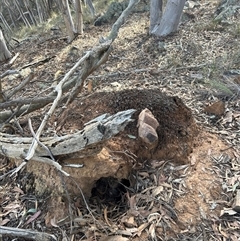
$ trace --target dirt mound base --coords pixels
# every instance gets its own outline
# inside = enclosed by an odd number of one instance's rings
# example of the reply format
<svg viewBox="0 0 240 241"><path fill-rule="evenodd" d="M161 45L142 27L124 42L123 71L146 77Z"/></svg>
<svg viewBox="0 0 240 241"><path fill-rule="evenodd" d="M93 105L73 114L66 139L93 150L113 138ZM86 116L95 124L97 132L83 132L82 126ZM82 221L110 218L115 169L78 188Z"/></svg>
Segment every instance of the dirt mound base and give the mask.
<svg viewBox="0 0 240 241"><path fill-rule="evenodd" d="M194 140L198 133L198 129L192 116L190 109L186 107L179 97L170 97L158 90L146 90L132 89L113 92L97 92L75 101L56 119L58 132L64 134L83 129L85 123L102 114L107 113L113 114L128 109L135 109L137 110L133 117L134 121L126 126L124 131L114 137L105 144L104 148L95 155L87 156L82 156L78 153L66 156L62 156L58 158L59 163L63 166L64 171L70 174L72 179L68 179L65 186L71 195L80 196L80 188L88 200L95 190L101 189L97 183L102 178L109 178L115 180L128 180L134 168L152 160L162 163L171 161L178 165L188 162L188 156L192 151ZM61 179L54 168L42 163L29 162L27 166L27 170L34 173L36 191L40 193L44 192L46 187L51 190L54 190L54 195L60 194L60 197L65 192ZM153 150L149 150L138 137L137 122L139 113L147 107L159 122L159 126L157 129L159 139L157 147ZM61 212L53 214L59 219L65 216L61 207ZM137 182L129 179L130 191L133 186L138 186ZM68 166L70 164L82 164L83 168L72 168ZM122 197L118 189L116 188L116 197ZM62 202L58 205L54 201L54 206L62 206ZM106 189L105 183L102 189Z"/></svg>
<svg viewBox="0 0 240 241"><path fill-rule="evenodd" d="M193 140L197 136L198 130L191 113L190 109L185 106L179 97L170 97L158 90L149 90L129 89L131 90L126 90L110 92L98 92L71 104L67 110L58 119L58 129L62 129L63 133L67 130L79 130L83 128L83 124L103 113L108 113L112 114L129 109L135 109L137 110L133 117L134 121L127 126L124 132L111 140L108 147L115 151L129 150L137 156L139 160L143 160L151 158L158 159L164 159L187 163L187 156L191 153ZM144 144L138 139L137 128L137 119L140 112L147 107L153 114L160 124L157 130L159 140L158 145L153 151L149 151Z"/></svg>

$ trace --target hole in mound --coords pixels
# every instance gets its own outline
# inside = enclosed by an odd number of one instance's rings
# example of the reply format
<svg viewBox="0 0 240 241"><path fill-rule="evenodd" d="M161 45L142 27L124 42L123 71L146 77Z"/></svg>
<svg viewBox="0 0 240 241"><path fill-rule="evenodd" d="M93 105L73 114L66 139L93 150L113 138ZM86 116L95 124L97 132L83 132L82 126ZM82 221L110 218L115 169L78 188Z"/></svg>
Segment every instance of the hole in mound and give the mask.
<svg viewBox="0 0 240 241"><path fill-rule="evenodd" d="M126 195L127 190L130 186L130 183L128 179L124 179L118 180L118 179L111 176L109 177L103 177L96 181L96 182L91 192L91 194L90 203L100 205L106 205L110 207L118 205L121 209L126 208Z"/></svg>

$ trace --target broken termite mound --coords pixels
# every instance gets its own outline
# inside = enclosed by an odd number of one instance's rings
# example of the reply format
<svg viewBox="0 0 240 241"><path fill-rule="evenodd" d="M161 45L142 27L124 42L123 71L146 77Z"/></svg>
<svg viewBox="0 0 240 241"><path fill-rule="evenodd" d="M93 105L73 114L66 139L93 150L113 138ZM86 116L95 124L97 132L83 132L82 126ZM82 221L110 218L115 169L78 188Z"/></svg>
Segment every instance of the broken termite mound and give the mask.
<svg viewBox="0 0 240 241"><path fill-rule="evenodd" d="M118 180L127 180L131 172L133 164L147 160L172 161L180 164L188 162L188 157L192 150L193 141L198 133L198 129L189 108L185 106L179 97L168 96L158 90L149 90L132 89L127 90L108 92L97 92L74 101L62 114L52 121L57 122L57 129L59 134L67 134L84 129L84 124L105 113L114 114L121 111L132 109L136 110L132 117L133 121L128 124L122 132L96 147L86 149L85 152L57 156L57 160L63 166L63 170L70 174L71 178L66 178L66 187L72 195L80 195L80 188L87 199L91 197L93 189L99 179L107 177L115 178ZM27 171L33 173L35 177L35 188L38 193L43 193L47 189L53 190L58 193L64 193L61 180L55 168L46 164L34 161L30 161L27 165ZM160 125L157 127L158 143L154 150L150 150L138 136L137 122L139 113L145 108L149 109Z"/></svg>

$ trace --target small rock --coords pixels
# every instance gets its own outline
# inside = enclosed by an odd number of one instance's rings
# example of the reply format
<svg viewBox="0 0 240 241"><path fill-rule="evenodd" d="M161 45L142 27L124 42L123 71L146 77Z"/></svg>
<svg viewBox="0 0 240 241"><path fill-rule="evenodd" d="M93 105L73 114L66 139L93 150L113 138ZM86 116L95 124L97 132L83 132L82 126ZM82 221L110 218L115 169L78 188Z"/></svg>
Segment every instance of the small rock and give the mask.
<svg viewBox="0 0 240 241"><path fill-rule="evenodd" d="M149 109L145 108L139 115L137 127L138 127L142 124L140 123L143 123L150 125L155 131L159 125L158 121L156 119L152 113Z"/></svg>
<svg viewBox="0 0 240 241"><path fill-rule="evenodd" d="M212 114L218 116L222 116L224 114L225 110L225 103L222 101L219 101L215 102L212 104L204 108L204 112L206 112L208 114Z"/></svg>

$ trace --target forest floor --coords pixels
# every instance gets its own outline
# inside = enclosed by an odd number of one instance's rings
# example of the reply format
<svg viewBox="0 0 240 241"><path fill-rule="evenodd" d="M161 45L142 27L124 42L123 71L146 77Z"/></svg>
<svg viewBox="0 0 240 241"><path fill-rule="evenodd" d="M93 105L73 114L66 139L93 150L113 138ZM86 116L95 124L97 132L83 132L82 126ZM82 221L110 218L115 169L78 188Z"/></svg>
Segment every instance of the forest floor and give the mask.
<svg viewBox="0 0 240 241"><path fill-rule="evenodd" d="M160 124L159 144L154 153L149 153L137 138L136 120L132 123L120 134L110 140L104 148L104 155L127 160L131 167L127 177L119 181L105 175L96 183L87 202L82 204L75 190L70 200L57 194L41 193L36 188L36 180L29 170L36 168L35 164L15 177L5 177L0 180L0 225L37 230L55 235L58 240L99 240L103 241L144 240L240 240L240 226L239 203L240 167L240 21L239 11L227 21L223 22L212 21L218 4L213 1L201 1L185 9L185 18L175 35L162 39L148 35L149 12L132 14L121 28L118 36L113 44L114 48L107 62L89 76L81 93L65 110L59 107L44 131L45 136L70 134L82 129L85 123L99 115L134 108L138 113L145 108L150 109ZM34 76L30 83L16 97L33 97L48 94L51 86L61 80L65 74L86 52L99 43L100 37L108 35L112 25L99 26L86 25L84 33L69 45L61 31L43 31L36 35L28 36L11 50L16 54L20 54L12 65L2 65L0 69L2 73L9 69L21 69L21 75L13 75L3 78L3 91L9 91L19 84L32 71ZM34 128L37 129L50 105L30 114ZM16 163L2 156L0 160L0 171L2 175L15 167ZM29 135L26 116L21 116L20 121L24 135ZM86 163L90 161L88 157L81 160ZM42 175L49 175L43 168ZM58 182L52 179L45 182ZM7 236L2 240L11 240Z"/></svg>

